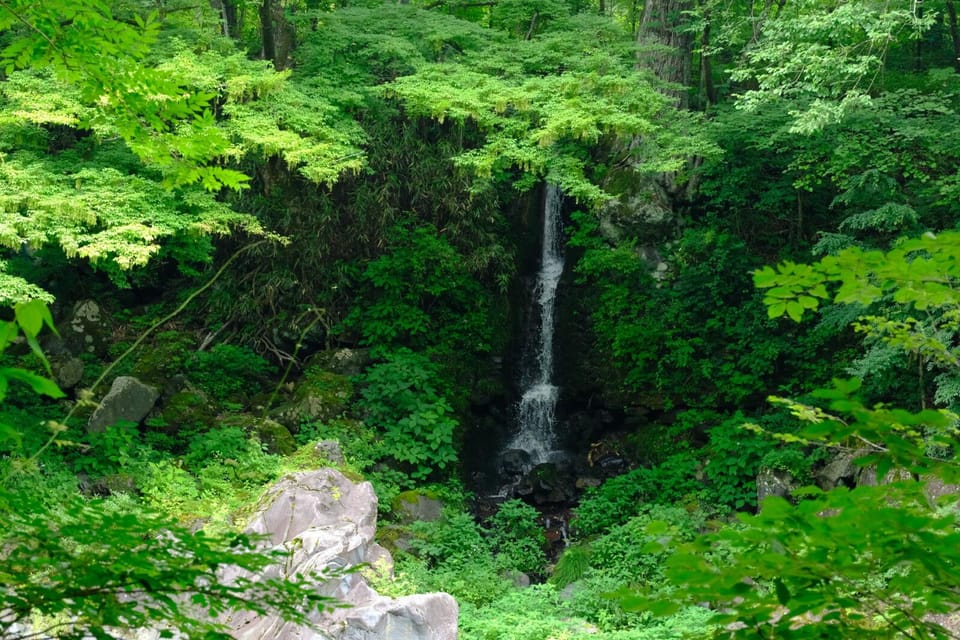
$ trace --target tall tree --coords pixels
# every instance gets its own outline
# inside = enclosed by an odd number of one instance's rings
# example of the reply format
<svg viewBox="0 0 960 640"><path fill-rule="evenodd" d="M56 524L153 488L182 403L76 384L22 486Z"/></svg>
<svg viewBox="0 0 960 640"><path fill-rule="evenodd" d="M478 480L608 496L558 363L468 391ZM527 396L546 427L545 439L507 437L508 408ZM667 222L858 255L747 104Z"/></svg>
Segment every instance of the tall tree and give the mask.
<svg viewBox="0 0 960 640"><path fill-rule="evenodd" d="M686 14L693 9L693 0L649 0L645 5L637 36L638 50L637 65L641 68L648 69L665 84L661 90L673 97L678 107L685 109L688 105L688 88L690 81L693 34L685 25Z"/></svg>

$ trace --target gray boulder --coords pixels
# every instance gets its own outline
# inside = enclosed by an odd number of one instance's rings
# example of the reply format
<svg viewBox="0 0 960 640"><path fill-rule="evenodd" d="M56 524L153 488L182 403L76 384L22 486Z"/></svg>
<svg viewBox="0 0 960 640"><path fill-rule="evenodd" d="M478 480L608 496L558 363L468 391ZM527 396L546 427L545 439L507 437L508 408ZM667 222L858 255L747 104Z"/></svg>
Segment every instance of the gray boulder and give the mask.
<svg viewBox="0 0 960 640"><path fill-rule="evenodd" d="M821 469L815 473L815 479L817 484L822 490L827 491L842 486L854 486L859 467L853 461L863 453L857 452L844 452L833 459Z"/></svg>
<svg viewBox="0 0 960 640"><path fill-rule="evenodd" d="M759 473L756 480L757 490L757 500L758 506L762 506L763 501L768 497L773 496L777 496L789 499L793 491L799 487L792 475L788 472L780 470L767 468L763 468Z"/></svg>
<svg viewBox="0 0 960 640"><path fill-rule="evenodd" d="M101 355L105 354L111 338L111 331L109 318L94 300L85 300L77 303L73 308L70 315L60 329L63 345L68 351L74 354L85 352Z"/></svg>
<svg viewBox="0 0 960 640"><path fill-rule="evenodd" d="M267 492L262 508L249 524L247 532L264 535L270 544L284 547L293 553L286 563L272 567L263 573L263 577L288 577L313 573L332 568L348 568L364 562L392 571L390 553L375 543L377 500L370 483L354 483L336 470L327 468L288 475ZM313 616L315 630L285 622L273 617L258 617L248 614L237 615L227 621L236 639L247 640L456 640L458 605L450 595L441 593L423 594L394 599L378 595L360 573L353 573L317 585L318 592L339 599L350 606ZM225 580L237 579L238 575L224 575Z"/></svg>
<svg viewBox="0 0 960 640"><path fill-rule="evenodd" d="M85 368L83 361L75 357L62 357L58 358L51 358L50 363L58 386L65 390L73 388L82 380Z"/></svg>
<svg viewBox="0 0 960 640"><path fill-rule="evenodd" d="M156 388L142 383L136 378L128 376L120 376L115 379L110 390L104 397L90 418L86 429L91 432L99 432L120 421L126 421L138 423L144 419L154 406L160 394Z"/></svg>

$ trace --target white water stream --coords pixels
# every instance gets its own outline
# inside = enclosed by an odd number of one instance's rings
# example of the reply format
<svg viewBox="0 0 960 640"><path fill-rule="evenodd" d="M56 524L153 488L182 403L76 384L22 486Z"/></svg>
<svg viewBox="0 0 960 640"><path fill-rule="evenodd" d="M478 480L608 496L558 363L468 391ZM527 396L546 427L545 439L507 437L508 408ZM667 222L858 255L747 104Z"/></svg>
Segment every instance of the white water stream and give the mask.
<svg viewBox="0 0 960 640"><path fill-rule="evenodd" d="M529 453L533 465L548 461L557 448L556 423L556 410L559 388L553 384L554 368L554 337L556 292L564 267L561 251L561 213L563 197L559 187L547 185L544 204L541 262L533 295L534 308L530 313L531 322L540 321L530 330L521 382L523 392L517 412L519 431L507 448L524 450Z"/></svg>

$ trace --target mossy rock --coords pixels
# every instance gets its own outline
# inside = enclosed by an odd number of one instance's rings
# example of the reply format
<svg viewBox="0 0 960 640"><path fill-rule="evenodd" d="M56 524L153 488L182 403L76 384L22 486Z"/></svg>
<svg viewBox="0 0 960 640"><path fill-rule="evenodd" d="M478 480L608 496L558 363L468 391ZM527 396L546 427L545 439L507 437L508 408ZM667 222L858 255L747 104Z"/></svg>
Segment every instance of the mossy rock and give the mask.
<svg viewBox="0 0 960 640"><path fill-rule="evenodd" d="M195 391L185 390L174 394L166 401L161 412L161 418L171 429L179 429L185 427L210 427L216 423L217 416L214 408L204 395Z"/></svg>
<svg viewBox="0 0 960 640"><path fill-rule="evenodd" d="M302 381L295 386L290 400L271 413L271 417L295 431L302 424L308 422L328 422L340 416L345 412L354 393L353 385L346 376L323 370L313 368L308 370Z"/></svg>
<svg viewBox="0 0 960 640"><path fill-rule="evenodd" d="M246 432L257 437L269 453L290 456L297 452L297 445L290 431L283 425L273 420L245 414L237 414L223 420L224 426L240 427Z"/></svg>
<svg viewBox="0 0 960 640"><path fill-rule="evenodd" d="M392 512L397 515L401 522L406 523L421 521L432 522L441 519L444 504L433 492L413 490L409 490L399 493L391 502Z"/></svg>
<svg viewBox="0 0 960 640"><path fill-rule="evenodd" d="M344 348L321 351L311 356L306 363L308 371L312 369L327 371L344 376L354 376L360 374L372 361L369 349Z"/></svg>
<svg viewBox="0 0 960 640"><path fill-rule="evenodd" d="M133 375L148 383L163 385L171 378L184 370L186 362L196 348L196 339L190 334L177 331L165 331L160 333L146 345L138 349L135 363L132 370Z"/></svg>
<svg viewBox="0 0 960 640"><path fill-rule="evenodd" d="M415 537L407 526L394 524L388 524L378 528L376 536L376 542L386 549L393 555L399 551L410 553L412 550L412 541Z"/></svg>

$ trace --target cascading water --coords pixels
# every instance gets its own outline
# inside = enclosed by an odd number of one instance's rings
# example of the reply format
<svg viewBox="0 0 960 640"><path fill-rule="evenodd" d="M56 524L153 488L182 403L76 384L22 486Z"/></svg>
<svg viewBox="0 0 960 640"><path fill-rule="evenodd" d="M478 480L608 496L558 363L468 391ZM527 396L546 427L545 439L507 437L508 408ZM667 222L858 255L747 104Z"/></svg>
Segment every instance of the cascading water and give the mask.
<svg viewBox="0 0 960 640"><path fill-rule="evenodd" d="M548 461L556 449L556 410L559 388L553 384L554 366L553 352L556 293L564 266L561 250L561 223L562 193L557 186L547 185L544 203L541 262L533 295L534 308L530 315L533 326L528 335L521 379L523 391L517 412L518 432L507 448L526 451L534 465Z"/></svg>

